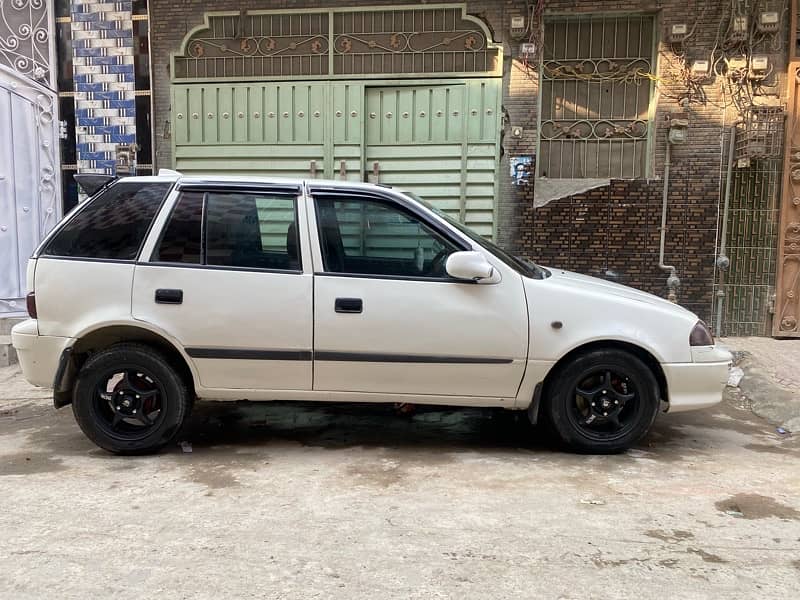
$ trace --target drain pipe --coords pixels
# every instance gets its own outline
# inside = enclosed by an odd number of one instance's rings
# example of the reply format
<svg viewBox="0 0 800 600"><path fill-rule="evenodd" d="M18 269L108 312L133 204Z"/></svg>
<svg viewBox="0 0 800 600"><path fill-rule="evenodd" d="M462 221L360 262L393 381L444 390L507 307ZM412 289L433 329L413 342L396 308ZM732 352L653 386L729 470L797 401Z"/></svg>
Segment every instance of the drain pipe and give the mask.
<svg viewBox="0 0 800 600"><path fill-rule="evenodd" d="M715 325L715 337L721 337L721 325L724 301L726 294L723 288L725 277L724 273L730 267L730 260L726 253L727 230L731 184L735 149L736 127L732 126L730 129L727 168L724 197L720 245L719 254L715 264L720 271L720 276L717 293L717 307Z"/></svg>
<svg viewBox="0 0 800 600"><path fill-rule="evenodd" d="M662 208L660 235L659 262L659 268L670 273L667 279L668 295L668 299L672 302L677 302L677 289L681 283L676 273L676 267L664 264L665 252L666 231L668 200L671 157L671 149L672 143L667 139L665 158L663 181Z"/></svg>

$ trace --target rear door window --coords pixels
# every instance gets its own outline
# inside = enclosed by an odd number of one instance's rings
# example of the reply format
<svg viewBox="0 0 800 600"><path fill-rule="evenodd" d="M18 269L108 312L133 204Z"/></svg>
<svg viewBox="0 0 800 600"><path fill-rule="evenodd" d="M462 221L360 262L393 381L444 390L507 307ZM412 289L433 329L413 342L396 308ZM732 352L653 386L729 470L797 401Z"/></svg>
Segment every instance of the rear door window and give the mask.
<svg viewBox="0 0 800 600"><path fill-rule="evenodd" d="M292 197L245 193L208 193L206 198L205 241L206 263L210 265L244 268L278 270L300 270L299 242L297 232L296 200Z"/></svg>
<svg viewBox="0 0 800 600"><path fill-rule="evenodd" d="M299 271L301 267L299 239L297 233L296 198L265 193L233 192L198 192L188 191L182 193L172 213L152 258L153 262L205 265L210 266L266 270Z"/></svg>
<svg viewBox="0 0 800 600"><path fill-rule="evenodd" d="M43 250L42 255L47 256L123 260L135 260L148 229L172 183L168 182L157 182L143 183L122 181L113 185L94 199L63 226Z"/></svg>

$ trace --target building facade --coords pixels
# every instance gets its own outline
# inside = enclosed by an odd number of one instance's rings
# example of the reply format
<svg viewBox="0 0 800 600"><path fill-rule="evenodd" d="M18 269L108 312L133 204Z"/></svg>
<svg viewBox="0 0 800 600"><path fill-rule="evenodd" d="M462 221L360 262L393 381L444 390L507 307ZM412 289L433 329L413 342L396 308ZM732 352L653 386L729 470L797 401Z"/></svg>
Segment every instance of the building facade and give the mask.
<svg viewBox="0 0 800 600"><path fill-rule="evenodd" d="M792 187L792 145L783 142L794 121L796 5L772 0L700 3L639 1L490 0L432 3L284 0L159 0L107 3L73 0L56 3L60 112L69 134L62 146L63 199L67 208L79 198L70 175L77 171L145 173L172 167L187 173L226 172L367 180L409 188L514 252L541 263L583 272L675 299L729 335L799 335L797 300L800 295L800 263Z"/></svg>

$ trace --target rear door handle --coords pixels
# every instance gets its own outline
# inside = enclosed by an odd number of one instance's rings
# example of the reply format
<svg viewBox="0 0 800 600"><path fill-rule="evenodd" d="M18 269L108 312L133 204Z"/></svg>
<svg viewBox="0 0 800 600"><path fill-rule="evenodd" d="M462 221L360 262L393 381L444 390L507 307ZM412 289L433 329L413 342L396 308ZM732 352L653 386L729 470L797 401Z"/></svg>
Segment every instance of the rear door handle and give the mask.
<svg viewBox="0 0 800 600"><path fill-rule="evenodd" d="M155 302L161 304L182 304L183 298L183 290L179 289L157 289L155 292Z"/></svg>
<svg viewBox="0 0 800 600"><path fill-rule="evenodd" d="M362 313L363 309L363 300L359 298L337 298L335 301L335 312L340 313Z"/></svg>

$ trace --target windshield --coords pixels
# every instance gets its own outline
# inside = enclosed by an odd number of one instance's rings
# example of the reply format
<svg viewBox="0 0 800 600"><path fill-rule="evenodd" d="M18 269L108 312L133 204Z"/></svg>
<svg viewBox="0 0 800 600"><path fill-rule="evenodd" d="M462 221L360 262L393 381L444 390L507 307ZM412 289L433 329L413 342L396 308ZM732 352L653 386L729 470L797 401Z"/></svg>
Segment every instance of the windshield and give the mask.
<svg viewBox="0 0 800 600"><path fill-rule="evenodd" d="M412 192L404 191L402 193L418 202L445 220L454 227L466 235L472 240L522 275L537 279L543 279L549 276L549 271L530 261L519 258L507 252L498 246L472 230L465 225L454 219L441 210Z"/></svg>

